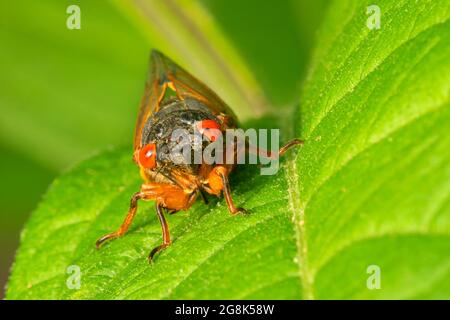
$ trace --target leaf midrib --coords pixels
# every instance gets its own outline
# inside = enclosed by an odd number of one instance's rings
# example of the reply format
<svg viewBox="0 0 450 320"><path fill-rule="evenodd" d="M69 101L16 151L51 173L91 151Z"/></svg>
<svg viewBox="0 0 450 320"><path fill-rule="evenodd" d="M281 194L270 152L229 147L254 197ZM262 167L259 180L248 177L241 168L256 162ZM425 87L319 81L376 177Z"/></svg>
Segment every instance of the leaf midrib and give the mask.
<svg viewBox="0 0 450 320"><path fill-rule="evenodd" d="M307 258L308 250L306 238L306 231L305 212L300 199L298 172L296 169L296 160L297 156L296 156L288 162L286 172L286 178L288 185L289 208L291 210L296 242L297 253L295 259L298 266L298 274L300 281L300 286L302 291L301 296L304 299L310 300L314 299L313 287L313 283L311 275L309 271Z"/></svg>

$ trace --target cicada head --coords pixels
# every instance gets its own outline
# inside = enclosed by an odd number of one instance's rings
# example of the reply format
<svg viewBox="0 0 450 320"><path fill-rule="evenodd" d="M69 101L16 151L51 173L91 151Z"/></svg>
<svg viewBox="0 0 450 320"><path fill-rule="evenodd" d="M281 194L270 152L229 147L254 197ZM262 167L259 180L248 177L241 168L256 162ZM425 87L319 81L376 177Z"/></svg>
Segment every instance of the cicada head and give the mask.
<svg viewBox="0 0 450 320"><path fill-rule="evenodd" d="M233 113L219 97L206 86L162 54L154 50L151 56L151 66L137 121L134 144L135 149L134 159L148 180L155 179L155 172L169 178L172 176L171 171L175 169L194 176L198 173L200 164L194 157L205 148L208 144L216 141L221 131L235 126L237 121ZM199 141L193 138L196 134L207 138ZM190 157L180 151L190 150Z"/></svg>

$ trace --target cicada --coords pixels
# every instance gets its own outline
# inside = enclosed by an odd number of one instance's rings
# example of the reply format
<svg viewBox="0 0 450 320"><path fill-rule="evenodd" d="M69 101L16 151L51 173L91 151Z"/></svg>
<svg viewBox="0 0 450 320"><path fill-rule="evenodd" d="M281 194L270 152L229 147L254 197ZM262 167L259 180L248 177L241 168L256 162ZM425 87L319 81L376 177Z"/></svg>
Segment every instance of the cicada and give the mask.
<svg viewBox="0 0 450 320"><path fill-rule="evenodd" d="M148 76L138 115L134 138L134 148L133 159L138 166L143 180L140 190L131 197L129 210L121 226L115 231L101 237L96 243L97 249L106 241L124 235L135 217L139 200L154 200L158 217L162 228L162 244L153 249L148 256L150 263L155 254L172 244L169 229L164 214L189 209L200 195L205 200L205 193L217 196L224 196L229 212L233 215L247 212L242 208L236 206L233 200L228 176L235 167L235 163L222 162L218 163L174 163L169 153L178 143L173 137L173 130L182 128L190 132L200 132L205 138L201 144L190 142L193 149L206 148L209 143L217 143L217 134L238 127L238 121L232 110L208 87L160 52L152 50ZM302 144L302 140L294 139L279 149L279 156L292 146ZM248 148L251 152L259 152L254 148ZM232 150L234 155L243 150Z"/></svg>

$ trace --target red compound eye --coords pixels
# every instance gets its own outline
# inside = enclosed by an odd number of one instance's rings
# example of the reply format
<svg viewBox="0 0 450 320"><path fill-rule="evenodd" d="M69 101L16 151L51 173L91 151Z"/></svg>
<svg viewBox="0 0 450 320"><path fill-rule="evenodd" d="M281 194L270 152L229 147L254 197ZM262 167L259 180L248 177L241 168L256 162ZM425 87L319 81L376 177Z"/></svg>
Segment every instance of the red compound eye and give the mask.
<svg viewBox="0 0 450 320"><path fill-rule="evenodd" d="M145 168L151 169L155 167L156 167L156 145L154 144L148 144L139 150L139 164Z"/></svg>
<svg viewBox="0 0 450 320"><path fill-rule="evenodd" d="M199 132L204 135L211 141L213 142L217 140L221 135L220 126L216 121L207 119L209 120L204 120L197 122L196 126Z"/></svg>

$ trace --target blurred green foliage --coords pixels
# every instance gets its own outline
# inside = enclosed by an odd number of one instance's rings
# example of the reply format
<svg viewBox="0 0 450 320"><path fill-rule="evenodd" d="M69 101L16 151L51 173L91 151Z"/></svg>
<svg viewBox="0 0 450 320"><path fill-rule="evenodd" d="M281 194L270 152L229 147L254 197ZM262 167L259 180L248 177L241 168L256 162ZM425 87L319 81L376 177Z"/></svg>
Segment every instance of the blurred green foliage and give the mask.
<svg viewBox="0 0 450 320"><path fill-rule="evenodd" d="M267 95L272 105L277 107L296 104L299 97L301 83L309 61L310 50L313 44L313 40L320 22L325 11L327 1L323 0L313 1L282 1L270 0L266 1L250 0L246 1L232 0L201 0L206 6L211 11L226 33L240 51Z"/></svg>
<svg viewBox="0 0 450 320"><path fill-rule="evenodd" d="M2 42L6 49L1 51L1 80L3 84L1 95L1 141L55 170L59 170L78 160L99 147L114 143L127 143L134 122L133 118L141 95L148 53L150 46L107 1L82 1L82 30L70 30L66 28L66 8L70 1L30 1L23 3L7 4L2 11Z"/></svg>
<svg viewBox="0 0 450 320"><path fill-rule="evenodd" d="M320 22L327 1L240 1L234 0L172 1L169 9L159 1L43 0L44 1L21 0L12 2L2 1L0 5L0 100L0 148L1 152L0 223L1 246L0 283L4 282L18 239L21 225L54 176L89 155L112 145L130 145L137 110L146 76L148 55L151 48L156 47L168 52L193 73L203 75L208 83L208 74L201 68L204 61L211 62L206 70L215 70L211 82L212 88L221 92L220 71L222 66L214 65L214 59L209 51L205 51L199 38L185 35L182 25L187 22L173 17L173 3L184 11L187 21L195 22L208 43L220 53L222 61L229 62L228 70L239 70L245 86L241 90L264 92L270 108L276 109L293 103L299 95L298 88L304 75L315 30ZM81 7L81 30L67 30L66 25L66 7L75 3ZM142 21L143 4L167 8L157 13L161 20L168 22L169 30L160 28L153 20ZM225 86L225 98L235 101L239 96ZM251 115L239 105L234 107L238 114ZM260 90L251 86L259 83L263 86ZM169 29L178 23L181 27ZM254 99L257 109L259 100Z"/></svg>

